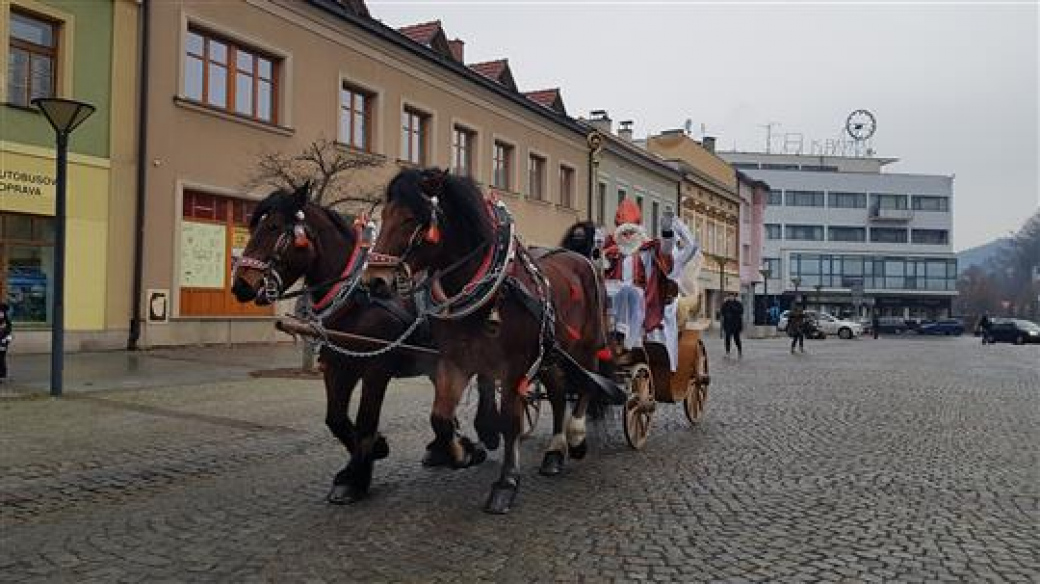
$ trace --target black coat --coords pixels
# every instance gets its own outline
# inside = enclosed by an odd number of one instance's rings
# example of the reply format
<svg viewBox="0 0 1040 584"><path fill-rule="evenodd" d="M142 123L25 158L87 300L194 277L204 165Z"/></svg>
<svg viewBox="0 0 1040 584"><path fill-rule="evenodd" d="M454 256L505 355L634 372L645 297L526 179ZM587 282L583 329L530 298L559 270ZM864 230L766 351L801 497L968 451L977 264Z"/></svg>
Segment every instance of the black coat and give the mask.
<svg viewBox="0 0 1040 584"><path fill-rule="evenodd" d="M743 327L744 306L739 300L729 299L723 302L721 309L722 325L725 330L732 331L740 331Z"/></svg>

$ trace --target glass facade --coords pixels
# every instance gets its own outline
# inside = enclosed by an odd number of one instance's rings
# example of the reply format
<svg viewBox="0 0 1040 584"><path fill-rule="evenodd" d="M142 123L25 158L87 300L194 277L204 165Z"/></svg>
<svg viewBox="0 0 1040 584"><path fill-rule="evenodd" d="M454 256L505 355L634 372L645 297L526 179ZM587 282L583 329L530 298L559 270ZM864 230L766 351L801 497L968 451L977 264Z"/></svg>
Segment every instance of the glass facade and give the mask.
<svg viewBox="0 0 1040 584"><path fill-rule="evenodd" d="M54 250L54 220L50 217L8 213L0 213L0 298L5 298L10 307L12 321L16 323L45 326L50 323L54 278L53 268Z"/></svg>
<svg viewBox="0 0 1040 584"><path fill-rule="evenodd" d="M804 207L825 207L825 194L821 191L786 191L785 196L787 206Z"/></svg>
<svg viewBox="0 0 1040 584"><path fill-rule="evenodd" d="M957 259L880 256L793 253L790 257L790 276L800 276L802 288L819 284L827 288L851 288L851 282L862 279L865 289L878 290L956 291L957 269Z"/></svg>
<svg viewBox="0 0 1040 584"><path fill-rule="evenodd" d="M912 210L945 212L949 211L949 200L947 197L935 196L926 196L916 195L912 197Z"/></svg>

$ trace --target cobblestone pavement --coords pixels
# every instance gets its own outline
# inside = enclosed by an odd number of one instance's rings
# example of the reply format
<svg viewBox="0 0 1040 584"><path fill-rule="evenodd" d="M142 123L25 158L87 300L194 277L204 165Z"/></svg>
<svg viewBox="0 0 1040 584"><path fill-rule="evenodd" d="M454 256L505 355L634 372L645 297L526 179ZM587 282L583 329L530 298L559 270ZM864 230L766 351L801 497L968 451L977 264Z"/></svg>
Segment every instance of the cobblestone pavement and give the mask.
<svg viewBox="0 0 1040 584"><path fill-rule="evenodd" d="M592 428L590 457L569 463L563 476L547 480L535 472L550 424L543 418L538 434L523 448L521 493L514 513L501 518L479 510L502 454L478 468L459 471L422 469L418 462L429 435L427 416L432 390L423 382L396 383L389 394L383 424L392 455L377 468L373 498L354 506L332 507L323 500L332 475L345 458L322 425L324 401L319 382L266 379L180 387L100 391L62 399L10 399L0 402L0 581L137 582L363 582L726 581L1036 581L1040 573L1037 429L1040 425L1040 347L980 346L973 338L809 341L807 355L789 355L783 339L748 342L744 361L724 359L716 337L709 342L713 381L706 419L692 430L678 406L660 405L646 451L629 451L615 416Z"/></svg>

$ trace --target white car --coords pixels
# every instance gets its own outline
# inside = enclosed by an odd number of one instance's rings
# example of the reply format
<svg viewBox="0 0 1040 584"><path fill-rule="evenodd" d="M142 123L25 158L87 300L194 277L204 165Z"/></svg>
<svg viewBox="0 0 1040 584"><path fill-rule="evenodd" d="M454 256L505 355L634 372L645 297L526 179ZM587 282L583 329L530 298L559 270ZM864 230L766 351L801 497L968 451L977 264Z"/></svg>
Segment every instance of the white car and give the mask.
<svg viewBox="0 0 1040 584"><path fill-rule="evenodd" d="M863 327L860 323L838 318L828 313L808 310L805 313L807 317L813 319L820 331L826 335L836 335L843 339L849 339L860 336L863 331ZM777 331L786 331L789 311L784 311L781 315L777 324Z"/></svg>

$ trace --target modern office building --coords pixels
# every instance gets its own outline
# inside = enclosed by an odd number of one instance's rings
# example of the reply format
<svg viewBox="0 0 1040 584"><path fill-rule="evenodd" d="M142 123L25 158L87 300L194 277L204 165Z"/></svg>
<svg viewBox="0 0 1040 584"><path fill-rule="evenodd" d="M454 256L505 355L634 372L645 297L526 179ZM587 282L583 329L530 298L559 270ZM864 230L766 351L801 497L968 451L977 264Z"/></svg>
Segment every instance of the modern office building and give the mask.
<svg viewBox="0 0 1040 584"><path fill-rule="evenodd" d="M908 318L934 318L950 315L951 301L956 295L957 261L952 249L953 176L882 172L896 158L815 156L722 151L719 155L746 175L770 184L765 220L766 233L762 265L768 272L769 303L776 302L785 308L799 296L812 308L821 308L833 314L867 316L874 308L883 316L900 316Z"/></svg>

